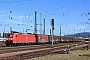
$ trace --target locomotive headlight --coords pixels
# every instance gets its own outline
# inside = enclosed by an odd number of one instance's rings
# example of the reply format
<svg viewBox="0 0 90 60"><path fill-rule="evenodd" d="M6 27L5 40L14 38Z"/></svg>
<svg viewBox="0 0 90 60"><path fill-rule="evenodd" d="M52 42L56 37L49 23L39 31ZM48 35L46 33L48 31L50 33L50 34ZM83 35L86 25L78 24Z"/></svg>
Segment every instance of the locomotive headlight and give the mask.
<svg viewBox="0 0 90 60"><path fill-rule="evenodd" d="M12 40L12 38L9 39Z"/></svg>

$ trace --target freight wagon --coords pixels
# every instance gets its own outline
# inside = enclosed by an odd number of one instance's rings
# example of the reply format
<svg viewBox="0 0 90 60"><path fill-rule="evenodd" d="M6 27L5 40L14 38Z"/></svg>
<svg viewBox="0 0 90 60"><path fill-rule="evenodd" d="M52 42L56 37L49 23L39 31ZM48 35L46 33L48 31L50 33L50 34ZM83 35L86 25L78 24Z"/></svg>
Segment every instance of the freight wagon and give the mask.
<svg viewBox="0 0 90 60"><path fill-rule="evenodd" d="M60 43L62 41L60 36L53 36L53 43ZM48 35L49 44L50 43L52 43L52 35Z"/></svg>
<svg viewBox="0 0 90 60"><path fill-rule="evenodd" d="M48 37L47 35L41 34L34 34L36 39L36 43L38 44L39 43L48 43L49 42Z"/></svg>

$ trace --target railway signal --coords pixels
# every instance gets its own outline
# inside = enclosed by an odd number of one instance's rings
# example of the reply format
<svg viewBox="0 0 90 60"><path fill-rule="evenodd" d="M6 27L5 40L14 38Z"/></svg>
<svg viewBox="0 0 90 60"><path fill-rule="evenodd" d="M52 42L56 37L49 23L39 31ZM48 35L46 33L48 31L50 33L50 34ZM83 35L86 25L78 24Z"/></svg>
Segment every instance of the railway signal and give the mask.
<svg viewBox="0 0 90 60"><path fill-rule="evenodd" d="M52 26L54 26L54 19L52 19Z"/></svg>
<svg viewBox="0 0 90 60"><path fill-rule="evenodd" d="M53 18L51 22L52 30L54 30L54 20Z"/></svg>
<svg viewBox="0 0 90 60"><path fill-rule="evenodd" d="M51 19L51 23L52 29L52 49L53 47L53 41L54 29L54 19Z"/></svg>

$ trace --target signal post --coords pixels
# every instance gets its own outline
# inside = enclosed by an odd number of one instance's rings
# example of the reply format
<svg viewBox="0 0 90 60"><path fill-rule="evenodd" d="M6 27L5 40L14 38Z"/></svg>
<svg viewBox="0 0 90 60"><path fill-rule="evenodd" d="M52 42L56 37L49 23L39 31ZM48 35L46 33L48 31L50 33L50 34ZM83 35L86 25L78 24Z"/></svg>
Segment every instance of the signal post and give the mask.
<svg viewBox="0 0 90 60"><path fill-rule="evenodd" d="M51 20L52 32L52 49L53 47L53 43L54 39L53 41L54 29L54 19Z"/></svg>

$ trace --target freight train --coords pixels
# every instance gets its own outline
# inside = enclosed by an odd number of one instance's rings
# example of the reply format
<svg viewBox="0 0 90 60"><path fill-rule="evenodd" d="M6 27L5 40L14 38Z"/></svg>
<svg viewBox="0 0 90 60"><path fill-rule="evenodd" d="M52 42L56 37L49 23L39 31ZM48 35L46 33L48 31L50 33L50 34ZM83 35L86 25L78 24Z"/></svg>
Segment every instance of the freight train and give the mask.
<svg viewBox="0 0 90 60"><path fill-rule="evenodd" d="M44 34L31 34L31 33L27 33L26 35L25 33L19 33L19 32L11 31L10 33L7 33L7 35L6 35L6 40L5 43L7 46L12 46L13 45L17 46L17 45L40 44L40 43L51 43L52 42L52 36L51 35L44 35ZM65 38L65 37L60 37L60 36L53 36L53 43L60 43L60 42L71 42L74 41L74 40L77 41L78 41L72 38ZM79 41L79 40L78 40ZM81 41L81 40L80 41Z"/></svg>

